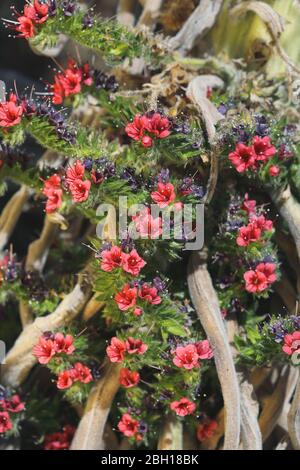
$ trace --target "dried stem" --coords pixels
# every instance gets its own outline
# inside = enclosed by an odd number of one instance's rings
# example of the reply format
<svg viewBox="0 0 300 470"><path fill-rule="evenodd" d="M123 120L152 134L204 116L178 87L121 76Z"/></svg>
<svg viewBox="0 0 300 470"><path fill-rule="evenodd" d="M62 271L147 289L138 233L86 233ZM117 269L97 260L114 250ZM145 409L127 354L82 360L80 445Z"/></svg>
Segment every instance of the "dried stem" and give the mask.
<svg viewBox="0 0 300 470"><path fill-rule="evenodd" d="M182 422L177 419L175 415L168 415L166 419L159 437L158 446L158 450L183 450L183 429Z"/></svg>
<svg viewBox="0 0 300 470"><path fill-rule="evenodd" d="M201 252L196 252L191 255L188 270L188 283L191 297L199 319L213 348L216 367L222 390L225 412L225 436L224 449L238 450L240 435L240 395L238 381L228 340L220 310L217 296L207 269L205 255Z"/></svg>
<svg viewBox="0 0 300 470"><path fill-rule="evenodd" d="M30 191L26 186L21 186L21 188L13 195L4 208L1 214L0 219L0 251L2 251L7 243L17 223L22 212L24 206L28 200L30 196Z"/></svg>
<svg viewBox="0 0 300 470"><path fill-rule="evenodd" d="M45 216L43 228L40 237L29 245L25 266L26 270L34 270L39 272L43 272L42 271L47 259L49 249L55 238L58 231L58 225L52 222L47 214Z"/></svg>
<svg viewBox="0 0 300 470"><path fill-rule="evenodd" d="M36 359L32 353L32 349L43 332L56 329L65 326L73 320L80 313L90 296L90 283L85 272L80 274L78 282L70 293L66 296L53 313L45 317L37 317L34 322L26 326L7 355L5 361L3 368L3 382L13 387L18 387L26 378L31 369L36 364Z"/></svg>
<svg viewBox="0 0 300 470"><path fill-rule="evenodd" d="M135 21L134 8L135 10L136 0L119 0L117 11L117 21L126 26L133 26Z"/></svg>
<svg viewBox="0 0 300 470"><path fill-rule="evenodd" d="M146 26L150 28L154 28L156 24L156 22L159 17L161 8L163 1L164 0L146 0L142 13L137 23L137 27L142 25Z"/></svg>
<svg viewBox="0 0 300 470"><path fill-rule="evenodd" d="M295 393L288 415L288 430L291 441L294 449L296 450L300 450L300 374L298 370L298 380L296 389Z"/></svg>
<svg viewBox="0 0 300 470"><path fill-rule="evenodd" d="M119 377L120 365L108 364L104 376L96 383L91 392L87 401L83 416L78 426L71 446L71 450L105 450L104 436L103 435L108 415L115 396L120 386Z"/></svg>

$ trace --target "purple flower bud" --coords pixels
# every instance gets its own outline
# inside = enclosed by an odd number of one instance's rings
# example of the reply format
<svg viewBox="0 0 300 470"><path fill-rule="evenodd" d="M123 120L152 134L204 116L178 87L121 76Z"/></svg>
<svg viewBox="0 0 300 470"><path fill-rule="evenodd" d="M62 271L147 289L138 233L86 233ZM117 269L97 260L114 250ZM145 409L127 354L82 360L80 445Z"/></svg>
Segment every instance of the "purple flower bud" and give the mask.
<svg viewBox="0 0 300 470"><path fill-rule="evenodd" d="M95 21L94 18L92 11L89 10L84 16L82 21L84 30L85 29L87 28L91 28L94 24Z"/></svg>
<svg viewBox="0 0 300 470"><path fill-rule="evenodd" d="M76 3L72 0L64 0L61 4L61 8L65 16L70 17L72 16L77 8L77 7Z"/></svg>

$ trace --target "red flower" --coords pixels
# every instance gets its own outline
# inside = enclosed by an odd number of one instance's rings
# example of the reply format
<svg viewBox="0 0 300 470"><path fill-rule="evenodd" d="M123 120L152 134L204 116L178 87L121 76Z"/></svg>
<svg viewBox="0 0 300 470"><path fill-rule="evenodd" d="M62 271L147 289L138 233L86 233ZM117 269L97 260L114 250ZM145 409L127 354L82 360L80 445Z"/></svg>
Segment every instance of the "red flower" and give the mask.
<svg viewBox="0 0 300 470"><path fill-rule="evenodd" d="M154 113L150 119L149 117L146 121L146 128L149 132L154 134L157 137L161 139L166 137L169 136L170 132L170 128L171 124L168 118L164 117L163 117L158 113Z"/></svg>
<svg viewBox="0 0 300 470"><path fill-rule="evenodd" d="M82 181L81 179L77 179L70 185L71 195L72 193L72 198L74 202L82 202L86 201L89 195L89 191L91 186L91 182L88 180Z"/></svg>
<svg viewBox="0 0 300 470"><path fill-rule="evenodd" d="M46 211L47 213L51 213L53 212L61 206L62 202L62 198L63 192L60 188L61 179L60 178L57 174L53 174L52 176L45 181L44 182L43 194L48 198L46 205Z"/></svg>
<svg viewBox="0 0 300 470"><path fill-rule="evenodd" d="M255 216L251 217L250 222L263 231L271 231L273 228L273 222L270 220L268 220L262 215L258 216Z"/></svg>
<svg viewBox="0 0 300 470"><path fill-rule="evenodd" d="M55 354L55 349L53 341L51 339L47 339L43 336L41 336L37 345L35 345L33 349L33 353L41 364L47 364Z"/></svg>
<svg viewBox="0 0 300 470"><path fill-rule="evenodd" d="M19 395L15 394L8 399L4 401L3 409L6 411L14 413L18 413L25 409L25 404L22 402L21 401Z"/></svg>
<svg viewBox="0 0 300 470"><path fill-rule="evenodd" d="M132 371L126 368L122 368L120 372L119 381L120 379L120 384L126 388L130 388L135 386L139 383L140 379L140 376L138 372Z"/></svg>
<svg viewBox="0 0 300 470"><path fill-rule="evenodd" d="M267 277L261 272L255 270L249 270L243 276L246 283L245 289L249 292L253 293L257 292L261 292L268 288L268 284Z"/></svg>
<svg viewBox="0 0 300 470"><path fill-rule="evenodd" d="M122 362L124 359L126 350L126 346L125 342L121 340L116 337L112 337L110 345L106 348L107 357L108 356L111 362Z"/></svg>
<svg viewBox="0 0 300 470"><path fill-rule="evenodd" d="M45 436L44 443L44 449L47 450L65 450L69 448L70 446L71 440L75 432L75 428L73 426L67 425L63 428L63 432L58 432L48 435Z"/></svg>
<svg viewBox="0 0 300 470"><path fill-rule="evenodd" d="M256 201L254 200L250 200L247 192L244 197L244 201L242 205L241 209L245 211L250 215L256 214L255 213L256 205Z"/></svg>
<svg viewBox="0 0 300 470"><path fill-rule="evenodd" d="M212 437L218 427L218 423L214 420L209 420L208 422L199 424L197 428L197 439L201 442L205 441L207 439Z"/></svg>
<svg viewBox="0 0 300 470"><path fill-rule="evenodd" d="M141 258L135 249L134 249L128 254L124 254L123 259L123 269L127 272L135 276L136 276L140 273L141 269L145 266L146 262Z"/></svg>
<svg viewBox="0 0 300 470"><path fill-rule="evenodd" d="M44 22L48 19L48 12L49 8L47 4L48 3L42 3L41 4L39 0L34 0L34 4L30 4L25 6L24 9L24 16L31 19L32 20L36 23L40 24Z"/></svg>
<svg viewBox="0 0 300 470"><path fill-rule="evenodd" d="M214 356L213 351L208 340L205 340L195 343L195 345L199 359L210 359Z"/></svg>
<svg viewBox="0 0 300 470"><path fill-rule="evenodd" d="M135 223L136 229L142 237L150 237L151 239L155 239L159 237L162 233L162 220L160 216L154 219L149 208L147 207L141 211L138 215L132 217L132 219Z"/></svg>
<svg viewBox="0 0 300 470"><path fill-rule="evenodd" d="M143 135L141 142L144 147L147 148L151 147L153 144L153 140L150 136L146 135L144 137Z"/></svg>
<svg viewBox="0 0 300 470"><path fill-rule="evenodd" d="M170 404L170 408L179 416L184 416L192 414L195 410L196 408L196 404L192 402L188 399L184 397L179 400L180 401L175 401Z"/></svg>
<svg viewBox="0 0 300 470"><path fill-rule="evenodd" d="M131 337L128 337L125 344L126 344L126 349L129 354L136 354L136 353L141 355L145 353L147 351L148 347L148 346L139 339L135 339Z"/></svg>
<svg viewBox="0 0 300 470"><path fill-rule="evenodd" d="M268 283L270 284L276 281L277 277L275 273L276 268L276 264L272 263L261 263L257 265L256 270L258 272L263 273L266 277Z"/></svg>
<svg viewBox="0 0 300 470"><path fill-rule="evenodd" d="M47 195L48 192L53 189L58 189L60 188L61 180L60 176L56 174L54 174L46 180L44 182L43 194Z"/></svg>
<svg viewBox="0 0 300 470"><path fill-rule="evenodd" d="M64 91L65 97L79 93L81 90L81 80L82 78L81 73L79 69L73 69L67 68L69 69L66 69L63 75L60 79L63 87L64 87Z"/></svg>
<svg viewBox="0 0 300 470"><path fill-rule="evenodd" d="M127 437L131 437L138 433L139 423L139 422L131 417L130 414L127 413L123 415L121 420L119 421L118 426L119 431L125 435Z"/></svg>
<svg viewBox="0 0 300 470"><path fill-rule="evenodd" d="M296 331L291 334L288 334L284 336L284 346L282 347L283 353L284 351L287 355L291 355L295 353L296 353L300 354L300 331Z"/></svg>
<svg viewBox="0 0 300 470"><path fill-rule="evenodd" d="M90 73L90 68L88 63L85 63L81 68L80 70L82 75L82 83L88 86L91 86L93 83L93 79Z"/></svg>
<svg viewBox="0 0 300 470"><path fill-rule="evenodd" d="M158 184L157 191L152 192L151 195L152 200L161 208L163 208L167 206L172 202L175 200L176 196L173 184L169 183L164 184L164 183L159 182Z"/></svg>
<svg viewBox="0 0 300 470"><path fill-rule="evenodd" d="M33 21L29 18L25 16L21 16L17 18L18 24L15 28L16 31L20 33L19 37L23 37L27 39L33 37L35 33Z"/></svg>
<svg viewBox="0 0 300 470"><path fill-rule="evenodd" d="M171 353L175 355L173 359L173 362L177 367L182 368L182 367L189 370L199 366L198 361L199 357L198 355L196 346L192 344L188 344L190 345L177 347L175 351Z"/></svg>
<svg viewBox="0 0 300 470"><path fill-rule="evenodd" d="M78 361L70 371L72 379L75 381L79 381L86 384L92 381L93 379L90 368L79 362Z"/></svg>
<svg viewBox="0 0 300 470"><path fill-rule="evenodd" d="M5 433L8 431L12 429L12 423L10 419L9 414L5 411L1 412L0 413L0 435L1 433Z"/></svg>
<svg viewBox="0 0 300 470"><path fill-rule="evenodd" d="M258 241L261 235L261 230L253 224L249 223L248 226L241 227L239 230L239 234L236 240L237 245L242 246L247 246L252 242Z"/></svg>
<svg viewBox="0 0 300 470"><path fill-rule="evenodd" d="M23 113L23 108L21 105L17 105L17 98L15 94L11 93L8 101L4 102L5 103L0 103L0 127L11 127L16 125L21 122L21 117Z"/></svg>
<svg viewBox="0 0 300 470"><path fill-rule="evenodd" d="M61 333L56 333L54 337L54 346L56 353L64 353L69 355L73 353L75 349L75 347L73 343L73 336L71 335L67 335L65 336Z"/></svg>
<svg viewBox="0 0 300 470"><path fill-rule="evenodd" d="M141 315L143 311L142 308L138 307L136 307L133 312L133 313L135 316L139 316Z"/></svg>
<svg viewBox="0 0 300 470"><path fill-rule="evenodd" d="M279 167L275 165L271 165L273 166L270 166L269 171L269 175L273 177L279 176L278 175L280 172L281 171Z"/></svg>
<svg viewBox="0 0 300 470"><path fill-rule="evenodd" d="M157 295L157 288L149 286L147 283L143 283L142 287L141 288L138 293L138 295L141 299L146 301L151 304L156 305L161 303L161 297Z"/></svg>
<svg viewBox="0 0 300 470"><path fill-rule="evenodd" d="M143 136L143 134L145 129L145 125L147 120L145 117L138 114L134 118L133 122L126 125L125 132L126 132L128 136L135 140L140 140Z"/></svg>
<svg viewBox="0 0 300 470"><path fill-rule="evenodd" d="M134 306L135 306L137 297L137 289L136 287L130 288L129 284L126 284L120 292L116 294L114 298L117 303L120 310L125 311L129 309Z"/></svg>
<svg viewBox="0 0 300 470"><path fill-rule="evenodd" d="M122 266L124 262L125 258L126 255L123 253L121 248L117 246L113 246L110 250L105 250L101 252L102 259L101 264L101 268L103 271L110 272L115 268Z"/></svg>
<svg viewBox="0 0 300 470"><path fill-rule="evenodd" d="M238 143L236 146L235 151L230 153L229 155L229 159L239 173L243 172L249 168L255 168L256 156L253 147L248 147L242 143Z"/></svg>
<svg viewBox="0 0 300 470"><path fill-rule="evenodd" d="M269 136L263 137L255 136L252 141L254 150L258 161L266 162L269 159L276 153L276 149L275 147L271 145Z"/></svg>
<svg viewBox="0 0 300 470"><path fill-rule="evenodd" d="M69 166L66 170L66 176L65 180L67 184L67 185L71 186L73 184L79 179L83 179L84 175L85 169L84 165L79 161L81 160L77 160L74 166Z"/></svg>
<svg viewBox="0 0 300 470"><path fill-rule="evenodd" d="M56 105L62 104L63 100L65 96L65 89L63 81L61 79L61 74L57 74L54 78L54 84L50 87L53 93L52 102L54 104L58 104Z"/></svg>
<svg viewBox="0 0 300 470"><path fill-rule="evenodd" d="M73 384L73 379L72 370L66 370L58 374L57 387L59 389L65 389L70 388Z"/></svg>

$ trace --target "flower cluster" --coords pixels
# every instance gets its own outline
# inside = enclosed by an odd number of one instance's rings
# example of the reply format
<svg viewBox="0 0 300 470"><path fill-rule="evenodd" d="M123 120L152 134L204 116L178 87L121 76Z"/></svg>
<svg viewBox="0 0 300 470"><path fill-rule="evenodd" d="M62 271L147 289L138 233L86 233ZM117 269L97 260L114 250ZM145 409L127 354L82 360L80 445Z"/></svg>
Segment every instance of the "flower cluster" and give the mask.
<svg viewBox="0 0 300 470"><path fill-rule="evenodd" d="M126 354L132 355L135 354L143 355L147 351L148 347L142 340L129 337L124 341L117 338L116 336L111 339L110 345L106 348L106 352L111 362L118 363L122 362L124 359Z"/></svg>
<svg viewBox="0 0 300 470"><path fill-rule="evenodd" d="M117 246L113 246L110 250L103 250L101 254L101 268L103 271L110 272L117 268L121 268L127 273L131 274L135 276L139 275L140 271L147 264L139 255L135 249L132 250L128 253L123 252L121 247Z"/></svg>
<svg viewBox="0 0 300 470"><path fill-rule="evenodd" d="M17 21L16 26L14 26L15 31L19 33L19 37L23 37L27 39L32 38L35 34L35 30L36 26L42 24L48 19L49 15L49 7L51 2L38 0L34 0L33 2L25 5L23 13L17 17ZM51 9L50 12L51 15Z"/></svg>
<svg viewBox="0 0 300 470"><path fill-rule="evenodd" d="M11 93L9 97L9 100L3 103L0 103L0 127L8 128L16 125L20 123L23 113L23 109L22 105L18 104L17 96L15 94Z"/></svg>
<svg viewBox="0 0 300 470"><path fill-rule="evenodd" d="M63 103L64 99L78 94L83 91L84 91L83 86L90 88L93 84L96 90L103 90L113 92L117 91L119 85L118 84L114 76L109 76L103 72L95 69L91 69L90 65L87 62L82 65L78 65L74 59L69 59L67 68L57 73L54 77L54 83L49 85L49 89L53 93L52 100L52 104L59 105Z"/></svg>
<svg viewBox="0 0 300 470"><path fill-rule="evenodd" d="M171 123L169 119L157 112L150 112L144 115L137 114L134 118L133 122L128 124L125 129L128 136L137 141L141 141L142 145L145 147L152 147L153 143L153 139L163 139L169 136L170 134Z"/></svg>
<svg viewBox="0 0 300 470"><path fill-rule="evenodd" d="M189 370L200 366L199 360L211 359L213 356L213 352L211 348L208 340L204 340L193 344L188 344L184 346L178 346L175 350L171 351L173 355L173 362L177 367L182 368Z"/></svg>
<svg viewBox="0 0 300 470"><path fill-rule="evenodd" d="M11 395L6 392L5 389L1 389L0 400L0 435L4 434L12 430L13 428L16 415L22 412L25 408L25 404L20 399L19 395L15 394Z"/></svg>
<svg viewBox="0 0 300 470"><path fill-rule="evenodd" d="M259 263L255 268L248 271L244 274L244 279L246 284L245 287L246 290L251 293L259 293L269 288L269 286L277 280L276 271L276 263Z"/></svg>
<svg viewBox="0 0 300 470"><path fill-rule="evenodd" d="M288 355L291 356L294 354L300 354L300 331L294 331L294 332L290 334L286 334L284 337L284 344L282 348L282 351Z"/></svg>
<svg viewBox="0 0 300 470"><path fill-rule="evenodd" d="M57 388L61 390L70 388L75 382L80 382L84 384L87 384L94 380L90 368L79 362L78 362L73 365L75 366L70 369L65 370L59 373L57 381Z"/></svg>
<svg viewBox="0 0 300 470"><path fill-rule="evenodd" d="M272 145L268 136L261 137L257 135L252 138L252 145L248 146L243 143L239 142L236 146L235 150L229 154L229 160L240 174L249 169L253 170L257 170L261 166L266 164L277 152L276 148ZM271 176L277 176L278 173L275 167L272 166L270 172Z"/></svg>
<svg viewBox="0 0 300 470"><path fill-rule="evenodd" d="M136 441L140 441L142 438L139 427L139 421L133 418L129 413L125 413L122 417L118 424L118 430L126 437L134 437Z"/></svg>
<svg viewBox="0 0 300 470"><path fill-rule="evenodd" d="M196 404L192 402L187 398L186 397L182 397L179 401L173 401L170 405L170 409L175 412L178 416L182 417L193 414L196 408Z"/></svg>
<svg viewBox="0 0 300 470"><path fill-rule="evenodd" d="M139 298L143 302L153 305L160 304L162 300L158 293L157 288L153 286L148 283L143 283L139 289L134 284L132 288L129 283L126 283L122 290L115 295L114 299L117 304L119 309L122 311L132 310L132 312L135 316L139 316L142 314L143 310L142 306L137 306L137 302Z"/></svg>
<svg viewBox="0 0 300 470"><path fill-rule="evenodd" d="M44 450L65 450L69 449L71 442L72 439L75 432L75 428L73 426L69 425L65 425L62 430L61 432L57 432L50 434L46 435L44 439L43 446Z"/></svg>
<svg viewBox="0 0 300 470"><path fill-rule="evenodd" d="M212 437L215 433L218 427L218 425L217 421L206 418L206 419L197 426L196 435L197 438L199 442L202 442Z"/></svg>
<svg viewBox="0 0 300 470"><path fill-rule="evenodd" d="M48 364L54 356L63 354L70 355L75 351L74 340L73 335L67 335L65 336L61 333L57 333L53 334L52 332L46 332L39 338L39 342L34 346L33 351L34 356L35 356L40 364Z"/></svg>

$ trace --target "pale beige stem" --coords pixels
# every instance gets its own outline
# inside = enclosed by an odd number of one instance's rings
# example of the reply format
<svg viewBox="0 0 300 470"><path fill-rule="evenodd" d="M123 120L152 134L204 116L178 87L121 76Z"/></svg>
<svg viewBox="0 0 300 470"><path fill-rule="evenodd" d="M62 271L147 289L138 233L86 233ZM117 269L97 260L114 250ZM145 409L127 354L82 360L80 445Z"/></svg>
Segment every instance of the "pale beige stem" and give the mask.
<svg viewBox="0 0 300 470"><path fill-rule="evenodd" d="M31 308L30 307L27 301L23 300L20 300L19 303L19 314L21 322L23 329L29 324L32 323L33 319L34 319Z"/></svg>
<svg viewBox="0 0 300 470"><path fill-rule="evenodd" d="M182 422L178 420L175 415L168 415L166 418L159 437L158 446L158 450L183 450L183 429Z"/></svg>
<svg viewBox="0 0 300 470"><path fill-rule="evenodd" d="M30 196L30 191L26 186L22 186L11 198L6 205L2 211L0 218L0 251L2 251L6 245L16 225L23 210L23 208Z"/></svg>
<svg viewBox="0 0 300 470"><path fill-rule="evenodd" d="M294 449L296 450L300 450L300 374L298 369L298 380L296 389L295 393L288 415L288 430L291 441Z"/></svg>
<svg viewBox="0 0 300 470"><path fill-rule="evenodd" d="M221 386L224 401L225 415L225 436L224 449L238 450L240 437L240 395L238 381L226 332L220 310L218 299L206 266L206 255L202 252L194 252L190 258L188 272L188 282L190 294L199 319L206 333L214 352L214 357L217 371Z"/></svg>
<svg viewBox="0 0 300 470"><path fill-rule="evenodd" d="M120 385L119 380L120 365L108 364L104 375L94 386L88 398L84 413L78 426L71 446L71 450L104 450L105 446L103 434L112 403Z"/></svg>
<svg viewBox="0 0 300 470"><path fill-rule="evenodd" d="M37 361L32 352L34 345L38 342L39 338L44 331L54 330L65 326L78 316L84 306L90 297L90 284L86 276L83 272L79 277L79 279L73 290L66 296L53 313L43 317L37 317L34 322L26 326L5 358L5 364L3 367L3 374L2 378L4 383L13 387L18 387L25 380L31 369L35 365Z"/></svg>
<svg viewBox="0 0 300 470"><path fill-rule="evenodd" d="M119 0L118 6L117 9L117 21L122 24L126 26L133 26L135 21L134 8L135 10L136 0Z"/></svg>
<svg viewBox="0 0 300 470"><path fill-rule="evenodd" d="M54 240L58 231L58 225L52 222L47 214L45 216L43 228L40 237L29 245L25 266L26 270L32 270L42 272L47 259L48 254L50 247Z"/></svg>
<svg viewBox="0 0 300 470"><path fill-rule="evenodd" d="M161 8L163 1L161 0L146 0L142 13L137 23L137 27L142 25L146 26L150 28L154 28L159 17Z"/></svg>

